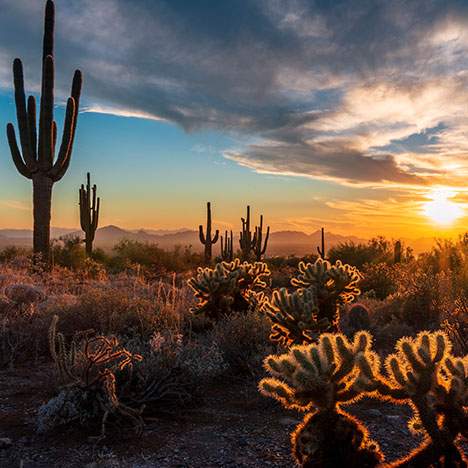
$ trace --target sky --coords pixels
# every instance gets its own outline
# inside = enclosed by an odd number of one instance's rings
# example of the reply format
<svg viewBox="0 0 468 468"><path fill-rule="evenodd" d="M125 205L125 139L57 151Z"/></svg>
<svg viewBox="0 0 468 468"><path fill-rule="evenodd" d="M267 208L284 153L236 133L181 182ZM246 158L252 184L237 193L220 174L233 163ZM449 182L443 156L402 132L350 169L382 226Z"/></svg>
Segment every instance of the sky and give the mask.
<svg viewBox="0 0 468 468"><path fill-rule="evenodd" d="M394 237L426 237L450 235L468 230L468 1L406 1L220 0L56 0L56 112L60 123L74 68L80 68L84 75L83 97L71 167L54 189L53 226L78 227L78 188L89 170L102 198L101 225L115 224L125 228L194 228L205 219L205 202L211 200L216 227L237 230L248 203L256 219L261 212L273 230L301 230L309 233L323 226L334 232L368 237L378 234ZM14 168L3 129L8 121L16 123L12 89L11 63L16 56L24 62L27 89L34 94L39 90L43 0L0 0L0 227L31 227L31 185ZM444 224L427 215L429 206L441 191L450 202L435 207L457 209L457 220Z"/></svg>

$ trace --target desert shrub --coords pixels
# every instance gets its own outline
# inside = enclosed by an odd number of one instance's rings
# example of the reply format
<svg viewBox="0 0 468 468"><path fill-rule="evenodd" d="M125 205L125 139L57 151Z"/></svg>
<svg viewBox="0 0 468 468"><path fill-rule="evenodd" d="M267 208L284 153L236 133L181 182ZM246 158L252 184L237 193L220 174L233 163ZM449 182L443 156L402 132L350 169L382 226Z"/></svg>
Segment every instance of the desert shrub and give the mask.
<svg viewBox="0 0 468 468"><path fill-rule="evenodd" d="M397 291L397 285L395 279L395 267L384 263L373 263L371 264L364 264L362 271L362 278L358 285L364 296L371 297L382 300L386 298Z"/></svg>
<svg viewBox="0 0 468 468"><path fill-rule="evenodd" d="M42 290L37 287L33 285L25 284L11 284L5 288L4 292L6 297L17 306L27 306L34 303L38 303L44 300L45 296Z"/></svg>
<svg viewBox="0 0 468 468"><path fill-rule="evenodd" d="M338 261L333 266L330 262L318 258L314 264L300 263L298 275L291 280L291 284L298 289L290 293L286 288L274 291L271 299L264 302L263 309L273 323L270 338L284 345L312 343L321 333L337 329L340 309L343 305L352 301L360 292L357 285L361 277L357 269Z"/></svg>
<svg viewBox="0 0 468 468"><path fill-rule="evenodd" d="M143 421L141 415L143 407L133 407L123 402L121 397L122 389L126 385L118 385L117 381L131 381L133 368L135 363L143 359L140 355L130 353L127 349L123 348L115 337L93 336L87 333L75 335L68 347L64 336L56 330L58 317L54 316L49 332L50 351L56 366L58 376L62 385L59 395L48 402L39 409L38 416L38 432L43 432L64 424L78 423L84 426L97 421L101 424L101 437L105 437L107 421L111 418L130 421L139 432L143 429Z"/></svg>
<svg viewBox="0 0 468 468"><path fill-rule="evenodd" d="M69 268L73 270L78 270L82 268L86 259L86 255L81 238L77 236L64 236L55 241L51 250L51 255L53 264Z"/></svg>
<svg viewBox="0 0 468 468"><path fill-rule="evenodd" d="M382 237L377 237L365 243L361 243L357 244L353 242L349 242L341 243L333 247L331 247L328 253L328 259L333 263L339 260L344 263L352 265L361 270L363 269L364 265L375 263L384 263L391 264L393 261L393 247L391 242Z"/></svg>
<svg viewBox="0 0 468 468"><path fill-rule="evenodd" d="M198 268L196 276L189 279L188 284L193 290L199 302L190 310L195 314L202 314L212 319L217 320L234 312L244 312L257 309L263 300L262 292L267 286L266 281L270 275L267 265L262 262L251 263L245 262L241 263L240 259L236 259L232 262L220 262L213 268Z"/></svg>
<svg viewBox="0 0 468 468"><path fill-rule="evenodd" d="M203 263L202 256L198 253L193 252L190 246L183 247L177 246L171 251L164 250L156 245L129 240L123 240L113 248L113 254L108 260L108 267L110 271L115 272L125 271L135 265L139 265L146 276L150 278L160 277L163 274L169 272L178 272L187 271L192 269Z"/></svg>
<svg viewBox="0 0 468 468"><path fill-rule="evenodd" d="M9 246L4 248L5 249L0 250L0 263L11 262L18 258L27 258L31 254L30 250L25 248L13 246Z"/></svg>
<svg viewBox="0 0 468 468"><path fill-rule="evenodd" d="M246 314L233 314L220 321L215 324L211 333L212 339L220 351L226 364L229 366L229 370L235 374L246 374L254 376L258 374L265 356L274 351L275 347L270 344L268 339L271 325L266 317L254 311Z"/></svg>
<svg viewBox="0 0 468 468"><path fill-rule="evenodd" d="M318 343L304 346L294 346L285 354L277 356L269 356L265 361L265 368L273 377L261 380L259 387L264 395L275 398L285 407L306 412L304 419L291 435L292 451L297 463L302 467L324 466L374 467L383 458L377 443L369 439L368 432L363 423L345 412L343 407L360 397L361 392L352 387L356 378L357 356L370 353L371 341L367 333L359 333L352 342L342 335L322 334Z"/></svg>

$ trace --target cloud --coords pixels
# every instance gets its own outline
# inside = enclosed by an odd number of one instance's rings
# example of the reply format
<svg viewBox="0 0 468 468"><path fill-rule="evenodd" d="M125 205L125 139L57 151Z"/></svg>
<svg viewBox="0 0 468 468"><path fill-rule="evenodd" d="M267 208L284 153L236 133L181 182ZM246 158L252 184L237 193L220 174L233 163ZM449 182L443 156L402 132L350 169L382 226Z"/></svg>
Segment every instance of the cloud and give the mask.
<svg viewBox="0 0 468 468"><path fill-rule="evenodd" d="M30 205L21 201L15 200L0 200L0 205L10 209L21 211L31 211L31 209Z"/></svg>
<svg viewBox="0 0 468 468"><path fill-rule="evenodd" d="M247 137L255 142L226 152L226 157L262 173L303 176L360 186L421 187L431 184L461 185L468 174L467 146L468 62L468 3L456 1L396 0L391 2L368 0L324 2L309 0L245 0L238 2L167 0L73 0L58 2L57 40L58 88L61 99L67 95L73 69L80 66L85 73L84 104L87 110L174 122L189 131L211 128ZM10 62L16 55L24 58L28 88L37 90L39 73L42 2L35 0L0 0L0 87L9 87Z"/></svg>

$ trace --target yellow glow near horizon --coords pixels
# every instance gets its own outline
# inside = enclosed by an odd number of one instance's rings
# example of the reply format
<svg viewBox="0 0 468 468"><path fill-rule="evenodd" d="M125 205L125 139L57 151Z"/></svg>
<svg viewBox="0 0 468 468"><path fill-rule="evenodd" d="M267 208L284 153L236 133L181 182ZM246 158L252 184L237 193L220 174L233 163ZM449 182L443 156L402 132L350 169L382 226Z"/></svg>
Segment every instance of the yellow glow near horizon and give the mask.
<svg viewBox="0 0 468 468"><path fill-rule="evenodd" d="M453 201L450 200L458 194L454 191L446 188L438 188L433 190L430 194L431 201L425 203L423 213L434 222L441 225L450 225L456 221L456 220L464 215L464 211L460 205Z"/></svg>

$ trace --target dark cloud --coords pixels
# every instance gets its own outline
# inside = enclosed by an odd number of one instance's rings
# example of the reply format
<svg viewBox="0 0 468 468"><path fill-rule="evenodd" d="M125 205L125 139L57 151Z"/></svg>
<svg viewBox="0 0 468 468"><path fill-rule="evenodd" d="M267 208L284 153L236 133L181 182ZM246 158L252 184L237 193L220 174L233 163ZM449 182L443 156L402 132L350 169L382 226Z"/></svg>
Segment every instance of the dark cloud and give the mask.
<svg viewBox="0 0 468 468"><path fill-rule="evenodd" d="M344 1L264 0L221 1L151 0L63 0L58 3L57 39L58 85L64 97L74 67L79 66L85 73L85 104L96 108L166 119L190 130L208 127L245 133L265 140L265 144L248 148L243 156L274 170L285 171L288 163L292 172L311 174L310 160L318 166L311 172L324 176L349 180L389 180L413 184L415 175L406 173L383 145L378 155L343 148L338 137L322 144L324 134L318 122L325 116L342 113L344 95L358 83L378 83L384 80L417 89L429 78L449 76L467 69L467 61L461 53L468 44L450 48L450 57L444 52L445 43L431 41L435 33L453 24L468 24L468 3L463 1L348 0ZM17 56L24 58L28 82L36 86L39 72L42 2L35 0L0 0L0 68ZM290 156L280 161L279 152ZM400 138L403 142L414 130ZM4 68L0 73L0 81L5 75Z"/></svg>

